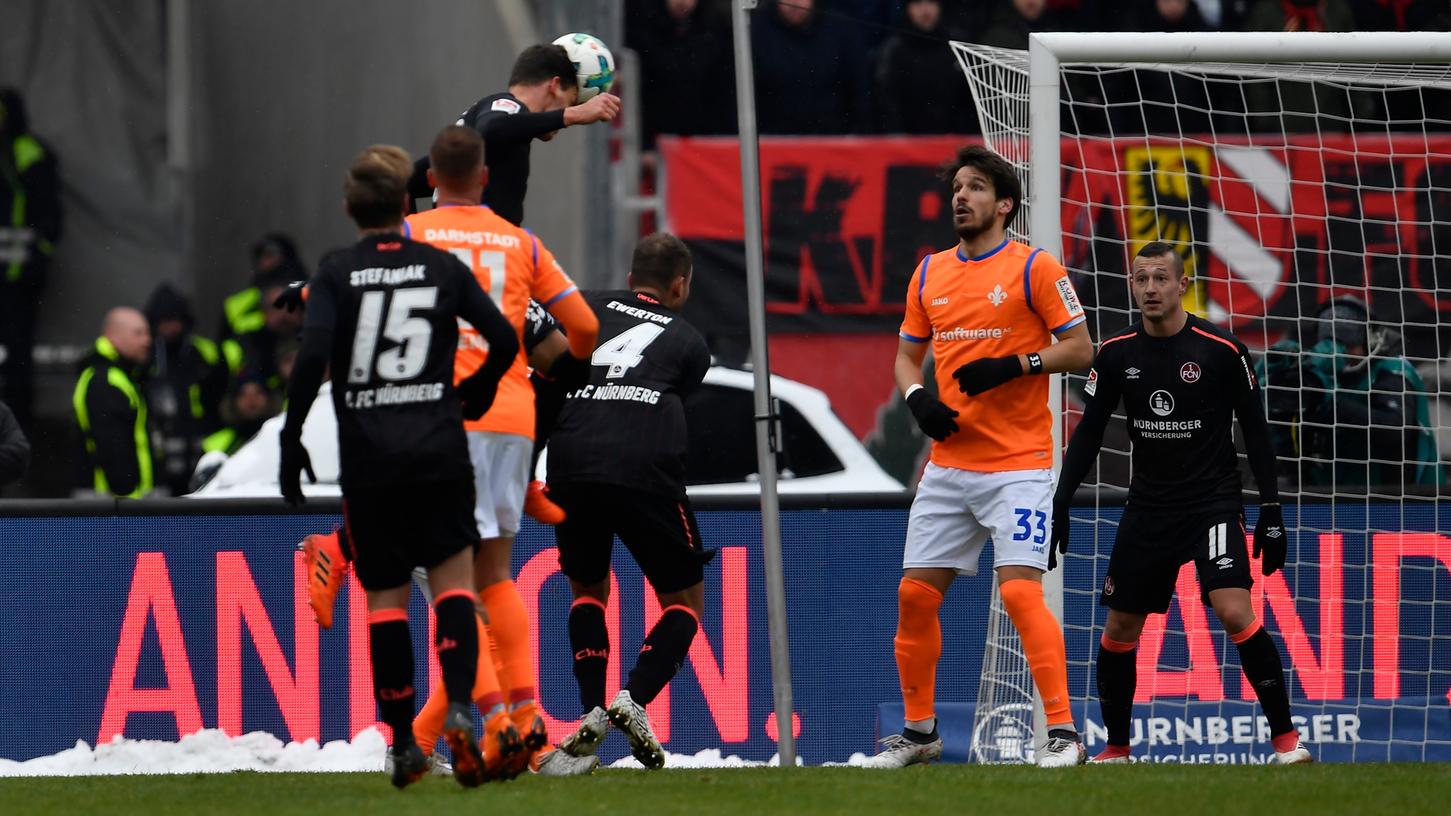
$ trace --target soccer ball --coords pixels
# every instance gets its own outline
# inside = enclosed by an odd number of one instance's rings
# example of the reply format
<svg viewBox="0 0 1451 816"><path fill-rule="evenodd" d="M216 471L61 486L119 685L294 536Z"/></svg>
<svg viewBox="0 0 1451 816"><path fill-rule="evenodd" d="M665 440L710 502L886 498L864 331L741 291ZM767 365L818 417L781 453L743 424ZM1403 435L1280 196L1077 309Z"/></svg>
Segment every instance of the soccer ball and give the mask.
<svg viewBox="0 0 1451 816"><path fill-rule="evenodd" d="M584 33L571 33L559 37L553 44L563 47L574 65L578 79L578 102L582 103L609 89L615 78L615 66L612 53L602 41L592 35Z"/></svg>

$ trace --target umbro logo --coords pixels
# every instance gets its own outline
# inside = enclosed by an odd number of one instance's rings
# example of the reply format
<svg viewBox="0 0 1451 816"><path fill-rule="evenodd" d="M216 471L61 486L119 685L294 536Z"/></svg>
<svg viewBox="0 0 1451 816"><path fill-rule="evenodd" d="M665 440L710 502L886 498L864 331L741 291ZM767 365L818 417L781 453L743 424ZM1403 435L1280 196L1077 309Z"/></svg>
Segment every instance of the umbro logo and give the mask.
<svg viewBox="0 0 1451 816"><path fill-rule="evenodd" d="M994 306L998 307L1006 300L1008 296L999 283L992 292L988 293L987 297Z"/></svg>
<svg viewBox="0 0 1451 816"><path fill-rule="evenodd" d="M947 305L949 301L949 297L940 297L932 299L931 303L932 306L936 306Z"/></svg>
<svg viewBox="0 0 1451 816"><path fill-rule="evenodd" d="M1215 562L1219 567L1222 570L1230 568L1233 564L1233 559L1229 557L1224 557L1219 559Z"/></svg>
<svg viewBox="0 0 1451 816"><path fill-rule="evenodd" d="M1135 367L1131 367L1125 370L1126 379L1138 379L1141 371Z"/></svg>

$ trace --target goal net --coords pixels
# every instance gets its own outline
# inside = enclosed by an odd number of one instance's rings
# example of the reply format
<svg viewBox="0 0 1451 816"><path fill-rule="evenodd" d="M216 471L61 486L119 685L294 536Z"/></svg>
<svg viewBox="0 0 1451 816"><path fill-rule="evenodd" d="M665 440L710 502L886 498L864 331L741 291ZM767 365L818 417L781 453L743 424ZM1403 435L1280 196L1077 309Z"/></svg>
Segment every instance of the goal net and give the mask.
<svg viewBox="0 0 1451 816"><path fill-rule="evenodd" d="M1031 53L953 43L972 91L986 142L1016 166L1029 199L1014 236L1060 255L1086 305L1095 342L1136 320L1125 277L1131 257L1150 240L1175 246L1192 278L1185 306L1235 333L1254 355L1275 442L1291 543L1287 568L1265 579L1255 563L1254 609L1282 650L1301 740L1323 761L1451 759L1451 515L1443 496L1442 444L1451 444L1441 397L1451 314L1451 35L1365 34L1333 35L1035 35ZM1168 615L1151 615L1137 651L1138 681L1133 729L1134 754L1156 762L1262 763L1270 751L1267 728L1233 646L1200 598L1193 564L1182 570ZM1076 503L1061 604L1075 717L1093 755L1107 739L1097 708L1094 664L1105 613L1097 604L1132 469L1121 412ZM1028 760L1022 735L1032 728L1033 686L1015 634L995 597L975 717L973 757L983 762ZM1061 434L1068 439L1080 411L1085 372L1060 378ZM1259 503L1245 468L1247 529L1253 530Z"/></svg>

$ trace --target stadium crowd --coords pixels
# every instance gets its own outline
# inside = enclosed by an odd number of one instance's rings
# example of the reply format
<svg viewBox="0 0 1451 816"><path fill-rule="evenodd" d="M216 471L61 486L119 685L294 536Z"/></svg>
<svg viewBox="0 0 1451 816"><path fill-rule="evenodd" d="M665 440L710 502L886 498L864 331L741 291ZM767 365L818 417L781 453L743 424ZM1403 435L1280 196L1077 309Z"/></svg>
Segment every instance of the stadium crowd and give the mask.
<svg viewBox="0 0 1451 816"><path fill-rule="evenodd" d="M957 40L1024 50L1030 33L1056 31L1274 31L1451 30L1451 6L1434 0L1061 0L979 0L970 3L935 0L767 0L752 22L753 51L760 132L774 135L911 134L976 133L978 128L967 86L946 41ZM645 144L649 147L659 135L715 135L735 132L735 106L700 89L729 84L734 70L729 0L633 0L626 5L626 45L640 53ZM1162 128L1163 122L1113 122L1116 132ZM1079 123L1083 129L1101 129L1108 123ZM1117 91L1111 80L1104 93Z"/></svg>

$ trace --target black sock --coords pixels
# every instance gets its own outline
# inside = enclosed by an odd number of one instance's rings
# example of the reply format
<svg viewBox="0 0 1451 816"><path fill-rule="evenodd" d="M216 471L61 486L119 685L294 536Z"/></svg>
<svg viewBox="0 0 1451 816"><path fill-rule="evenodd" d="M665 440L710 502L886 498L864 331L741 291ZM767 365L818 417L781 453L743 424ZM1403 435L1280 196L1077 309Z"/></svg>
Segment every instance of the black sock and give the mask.
<svg viewBox="0 0 1451 816"><path fill-rule="evenodd" d="M461 591L445 596L435 604L436 626L435 643L444 685L450 703L470 703L477 669L479 648L474 595Z"/></svg>
<svg viewBox="0 0 1451 816"><path fill-rule="evenodd" d="M635 666L631 672L626 687L634 701L644 706L652 701L673 677L682 665L692 641L698 630L698 623L694 614L682 607L674 606L667 609L648 635Z"/></svg>
<svg viewBox="0 0 1451 816"><path fill-rule="evenodd" d="M1287 688L1285 683L1282 658L1272 638L1261 625L1252 636L1236 644L1244 673L1249 680L1268 720L1272 737L1296 730L1292 722Z"/></svg>
<svg viewBox="0 0 1451 816"><path fill-rule="evenodd" d="M1101 644L1098 652L1096 672L1097 690L1100 702L1101 716L1108 733L1107 744L1124 747L1129 746L1133 703L1136 689L1136 648L1125 651L1110 651Z"/></svg>
<svg viewBox="0 0 1451 816"><path fill-rule="evenodd" d="M571 608L568 619L569 636L573 653L573 670L579 689L580 700L584 714L597 707L604 708L606 704L606 677L610 647L604 607L592 602L576 602Z"/></svg>
<svg viewBox="0 0 1451 816"><path fill-rule="evenodd" d="M409 627L406 619L370 623L369 627L371 659L375 693L383 722L393 730L394 752L400 752L413 743L412 720L414 713L414 691L413 684L414 664Z"/></svg>

